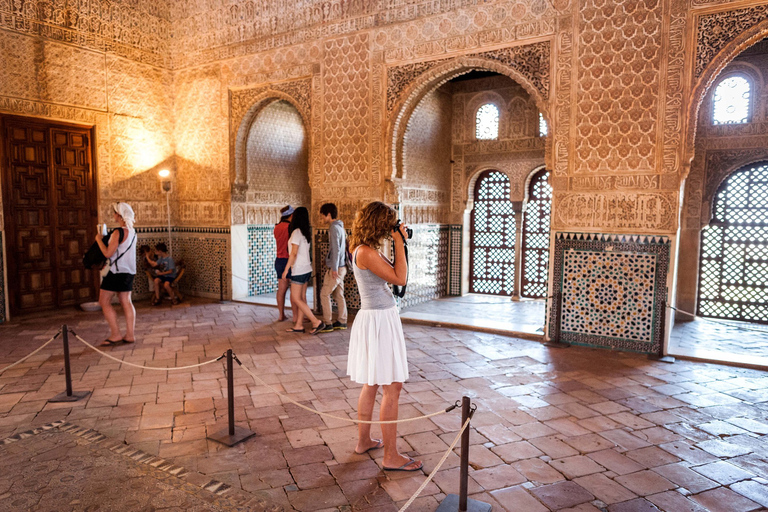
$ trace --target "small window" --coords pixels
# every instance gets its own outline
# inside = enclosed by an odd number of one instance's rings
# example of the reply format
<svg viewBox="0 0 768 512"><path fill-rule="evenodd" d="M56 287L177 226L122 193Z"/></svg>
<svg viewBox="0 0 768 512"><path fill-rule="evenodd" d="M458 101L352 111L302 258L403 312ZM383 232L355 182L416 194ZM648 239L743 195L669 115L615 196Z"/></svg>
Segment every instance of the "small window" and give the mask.
<svg viewBox="0 0 768 512"><path fill-rule="evenodd" d="M717 86L714 93L713 102L713 124L734 124L747 123L750 113L751 84L744 76L736 75L723 79Z"/></svg>
<svg viewBox="0 0 768 512"><path fill-rule="evenodd" d="M499 109L494 105L489 103L482 106L478 109L476 116L476 138L479 140L491 140L498 139L499 123Z"/></svg>
<svg viewBox="0 0 768 512"><path fill-rule="evenodd" d="M544 118L542 113L539 113L539 136L542 137L546 137L548 134L548 129L546 121Z"/></svg>

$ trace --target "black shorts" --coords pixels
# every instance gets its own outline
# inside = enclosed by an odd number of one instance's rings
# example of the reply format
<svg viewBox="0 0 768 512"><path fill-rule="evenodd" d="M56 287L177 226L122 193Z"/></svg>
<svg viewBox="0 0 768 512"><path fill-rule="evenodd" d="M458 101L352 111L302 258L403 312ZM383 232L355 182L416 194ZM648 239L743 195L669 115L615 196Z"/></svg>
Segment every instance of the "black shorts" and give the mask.
<svg viewBox="0 0 768 512"><path fill-rule="evenodd" d="M103 278L100 289L115 292L128 292L132 291L135 274L123 273L114 273L109 271L107 275Z"/></svg>
<svg viewBox="0 0 768 512"><path fill-rule="evenodd" d="M175 276L169 275L163 275L161 276L157 276L158 279L160 279L160 281L164 283L166 282L173 283L175 279Z"/></svg>
<svg viewBox="0 0 768 512"><path fill-rule="evenodd" d="M278 279L282 279L283 273L287 265L288 258L276 258L275 263L275 269ZM291 279L291 271L290 269L287 275L287 279Z"/></svg>
<svg viewBox="0 0 768 512"><path fill-rule="evenodd" d="M302 285L308 283L311 277L312 273L308 272L309 273L293 276L290 279L292 284L298 284Z"/></svg>

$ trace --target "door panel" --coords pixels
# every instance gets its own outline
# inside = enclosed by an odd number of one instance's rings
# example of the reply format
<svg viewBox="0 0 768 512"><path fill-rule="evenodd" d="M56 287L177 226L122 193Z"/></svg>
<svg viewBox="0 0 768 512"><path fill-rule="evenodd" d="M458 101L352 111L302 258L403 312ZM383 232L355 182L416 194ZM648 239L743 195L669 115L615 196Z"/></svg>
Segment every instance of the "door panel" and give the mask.
<svg viewBox="0 0 768 512"><path fill-rule="evenodd" d="M6 157L3 174L8 238L9 271L10 305L12 313L44 310L80 303L97 298L97 277L82 267L81 258L95 234L96 210L94 173L91 159L90 132L86 129L48 124L32 120L8 117L3 119L4 151Z"/></svg>

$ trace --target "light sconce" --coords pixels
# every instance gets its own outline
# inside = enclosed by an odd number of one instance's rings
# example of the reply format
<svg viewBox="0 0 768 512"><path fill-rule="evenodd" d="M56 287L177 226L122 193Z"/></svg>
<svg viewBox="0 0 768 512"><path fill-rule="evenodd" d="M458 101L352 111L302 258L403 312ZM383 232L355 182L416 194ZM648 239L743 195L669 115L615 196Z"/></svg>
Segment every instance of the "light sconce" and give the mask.
<svg viewBox="0 0 768 512"><path fill-rule="evenodd" d="M166 194L167 219L168 225L169 252L171 257L173 257L173 245L171 227L171 213L169 199L171 188L171 173L168 169L163 169L158 172L161 182L161 188Z"/></svg>
<svg viewBox="0 0 768 512"><path fill-rule="evenodd" d="M171 183L170 176L171 174L169 170L163 169L158 172L161 182L161 187L164 192L171 192Z"/></svg>

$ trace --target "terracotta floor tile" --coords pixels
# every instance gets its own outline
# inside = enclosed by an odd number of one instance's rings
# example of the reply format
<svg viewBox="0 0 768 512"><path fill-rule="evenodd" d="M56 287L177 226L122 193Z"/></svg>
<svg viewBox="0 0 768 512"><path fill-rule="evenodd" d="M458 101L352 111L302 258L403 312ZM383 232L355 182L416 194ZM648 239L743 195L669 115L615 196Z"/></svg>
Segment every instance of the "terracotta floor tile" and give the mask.
<svg viewBox="0 0 768 512"><path fill-rule="evenodd" d="M565 481L531 489L530 492L549 508L555 510L574 506L591 501L595 498L591 493L575 482Z"/></svg>
<svg viewBox="0 0 768 512"><path fill-rule="evenodd" d="M491 496L502 505L507 512L548 512L549 509L527 492L523 487L516 486L497 490L490 492Z"/></svg>
<svg viewBox="0 0 768 512"><path fill-rule="evenodd" d="M721 487L716 489L711 490L692 496L693 500L712 512L748 512L759 509L760 505L727 488Z"/></svg>
<svg viewBox="0 0 768 512"><path fill-rule="evenodd" d="M723 485L729 485L742 480L753 478L755 475L736 466L724 461L719 461L708 464L693 467L692 469L706 477Z"/></svg>
<svg viewBox="0 0 768 512"><path fill-rule="evenodd" d="M585 456L579 455L570 457L550 461L549 464L556 470L570 479L594 473L599 473L606 469Z"/></svg>
<svg viewBox="0 0 768 512"><path fill-rule="evenodd" d="M693 471L683 464L678 463L654 468L653 471L659 474L677 485L686 489L693 493L697 493L714 488L719 486L719 484Z"/></svg>
<svg viewBox="0 0 768 512"><path fill-rule="evenodd" d="M615 481L627 488L638 495L645 496L658 493L675 488L675 485L660 475L648 470L615 477Z"/></svg>

